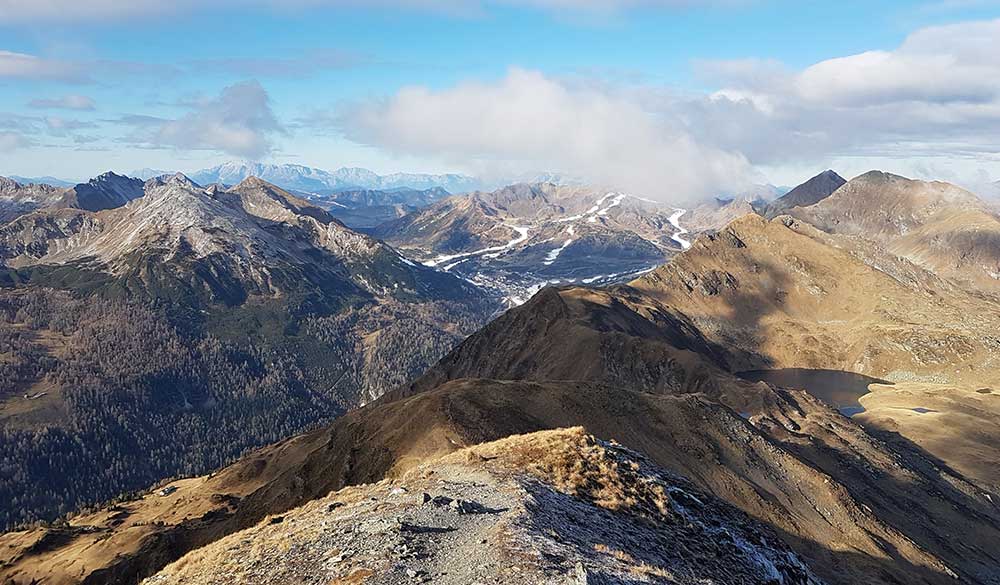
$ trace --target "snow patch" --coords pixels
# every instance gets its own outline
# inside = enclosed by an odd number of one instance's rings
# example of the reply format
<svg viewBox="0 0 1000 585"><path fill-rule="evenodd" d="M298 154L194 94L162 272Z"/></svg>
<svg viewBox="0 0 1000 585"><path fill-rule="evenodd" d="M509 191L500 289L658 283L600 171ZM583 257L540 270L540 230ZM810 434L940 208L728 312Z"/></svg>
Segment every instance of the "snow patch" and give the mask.
<svg viewBox="0 0 1000 585"><path fill-rule="evenodd" d="M572 238L568 238L561 246L550 251L543 262L543 265L549 266L553 264L560 254L574 241Z"/></svg>
<svg viewBox="0 0 1000 585"><path fill-rule="evenodd" d="M671 239L678 243L683 250L690 248L691 244L688 240L681 236L690 232L687 229L682 227L679 222L680 218L688 211L684 209L676 209L674 213L668 218L669 223L677 230L675 234L671 236Z"/></svg>
<svg viewBox="0 0 1000 585"><path fill-rule="evenodd" d="M509 225L510 228L517 232L517 236L505 244L500 246L495 246L471 252L449 255L441 255L425 262L424 265L431 267L436 267L443 263L459 259L466 259L475 256L493 253L501 253L508 250L517 245L526 241L529 237L529 227L524 227ZM443 271L447 271L460 262L454 262L442 268Z"/></svg>

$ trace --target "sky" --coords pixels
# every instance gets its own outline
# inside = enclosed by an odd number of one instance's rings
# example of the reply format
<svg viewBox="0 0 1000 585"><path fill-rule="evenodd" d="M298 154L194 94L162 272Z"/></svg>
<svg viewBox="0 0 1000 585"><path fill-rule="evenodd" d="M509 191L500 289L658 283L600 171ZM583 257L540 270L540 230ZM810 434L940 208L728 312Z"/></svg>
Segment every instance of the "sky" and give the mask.
<svg viewBox="0 0 1000 585"><path fill-rule="evenodd" d="M1000 0L837 1L777 0L145 0L0 0L0 174L83 179L107 170L126 172L142 168L191 171L235 159L300 164L327 169L358 165L380 172L462 172L487 177L518 177L546 171L631 189L664 200L686 200L729 191L754 183L795 184L828 167L848 177L876 168L917 178L980 184L1000 179Z"/></svg>

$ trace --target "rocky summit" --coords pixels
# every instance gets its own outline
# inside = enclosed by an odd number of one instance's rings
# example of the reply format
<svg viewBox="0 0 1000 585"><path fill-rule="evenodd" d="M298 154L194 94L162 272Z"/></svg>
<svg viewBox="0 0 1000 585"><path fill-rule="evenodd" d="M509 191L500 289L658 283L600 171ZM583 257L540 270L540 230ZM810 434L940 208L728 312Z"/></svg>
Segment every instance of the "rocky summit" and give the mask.
<svg viewBox="0 0 1000 585"><path fill-rule="evenodd" d="M598 440L578 428L515 436L469 448L410 470L398 479L340 490L286 514L266 517L259 524L188 554L142 582L147 585L181 583L438 583L451 584L488 583L549 584L621 582L776 582L801 585L822 583L770 529L624 447Z"/></svg>

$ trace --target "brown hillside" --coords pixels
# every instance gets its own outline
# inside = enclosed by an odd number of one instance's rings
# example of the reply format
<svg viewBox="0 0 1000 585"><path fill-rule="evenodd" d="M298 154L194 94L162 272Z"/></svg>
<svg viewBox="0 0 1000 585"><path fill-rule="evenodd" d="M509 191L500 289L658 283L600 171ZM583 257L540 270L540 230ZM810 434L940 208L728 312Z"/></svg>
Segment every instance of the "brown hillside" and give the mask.
<svg viewBox="0 0 1000 585"><path fill-rule="evenodd" d="M976 576L998 561L988 544L1000 537L998 514L973 486L909 448L892 448L872 438L832 410L804 394L772 393L767 412L749 424L730 410L697 396L657 396L574 382L528 383L466 380L453 382L407 399L361 409L325 428L263 450L212 476L176 482L177 491L165 496L155 495L74 519L69 529L12 533L0 539L5 578L24 584L37 577L51 583L90 582L128 582L151 573L185 551L347 485L398 476L418 463L468 445L535 430L581 425L600 438L613 439L649 455L653 461L786 533L785 540L823 577L833 583L880 582L886 573L906 578L909 583L950 582L949 570ZM960 546L944 536L960 528L968 535Z"/></svg>

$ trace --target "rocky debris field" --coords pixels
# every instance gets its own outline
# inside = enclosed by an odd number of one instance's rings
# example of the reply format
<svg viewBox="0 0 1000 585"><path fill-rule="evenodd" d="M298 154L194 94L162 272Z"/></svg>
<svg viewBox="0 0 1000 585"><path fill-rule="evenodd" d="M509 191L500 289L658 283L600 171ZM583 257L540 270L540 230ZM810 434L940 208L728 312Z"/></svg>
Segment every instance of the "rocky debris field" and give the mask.
<svg viewBox="0 0 1000 585"><path fill-rule="evenodd" d="M145 581L146 585L227 583L378 584L440 583L447 584L753 583L814 585L821 582L769 531L737 511L656 468L638 454L586 435L580 428L519 436L467 449L412 471L399 480L345 489L192 552Z"/></svg>

